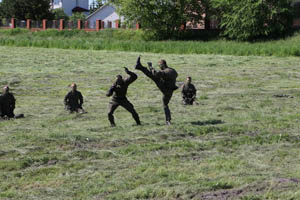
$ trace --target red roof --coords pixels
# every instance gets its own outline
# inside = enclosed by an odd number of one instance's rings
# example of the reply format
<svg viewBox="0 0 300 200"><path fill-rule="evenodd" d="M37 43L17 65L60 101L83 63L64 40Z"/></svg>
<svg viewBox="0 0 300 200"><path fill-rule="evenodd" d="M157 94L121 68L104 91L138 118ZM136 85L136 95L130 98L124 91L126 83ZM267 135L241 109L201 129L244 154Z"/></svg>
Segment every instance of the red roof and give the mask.
<svg viewBox="0 0 300 200"><path fill-rule="evenodd" d="M72 9L72 12L87 12L90 10L84 9L86 8L78 7L79 6L75 7Z"/></svg>

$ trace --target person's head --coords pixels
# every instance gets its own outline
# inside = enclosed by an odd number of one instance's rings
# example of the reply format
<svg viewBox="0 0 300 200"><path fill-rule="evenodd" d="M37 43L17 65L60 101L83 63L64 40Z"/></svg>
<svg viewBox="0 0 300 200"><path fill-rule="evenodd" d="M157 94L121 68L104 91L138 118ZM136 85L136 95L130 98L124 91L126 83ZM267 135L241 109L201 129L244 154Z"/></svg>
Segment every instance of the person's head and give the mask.
<svg viewBox="0 0 300 200"><path fill-rule="evenodd" d="M192 82L192 79L189 75L186 79L186 83L189 84Z"/></svg>
<svg viewBox="0 0 300 200"><path fill-rule="evenodd" d="M167 68L167 64L165 60L160 60L158 63L159 68L163 70L163 69Z"/></svg>
<svg viewBox="0 0 300 200"><path fill-rule="evenodd" d="M123 84L123 79L121 75L117 75L116 78L116 84L121 85Z"/></svg>
<svg viewBox="0 0 300 200"><path fill-rule="evenodd" d="M9 87L8 86L4 86L3 89L3 94L5 94L9 92Z"/></svg>
<svg viewBox="0 0 300 200"><path fill-rule="evenodd" d="M70 87L71 87L72 91L76 91L77 90L77 86L76 83L72 83Z"/></svg>

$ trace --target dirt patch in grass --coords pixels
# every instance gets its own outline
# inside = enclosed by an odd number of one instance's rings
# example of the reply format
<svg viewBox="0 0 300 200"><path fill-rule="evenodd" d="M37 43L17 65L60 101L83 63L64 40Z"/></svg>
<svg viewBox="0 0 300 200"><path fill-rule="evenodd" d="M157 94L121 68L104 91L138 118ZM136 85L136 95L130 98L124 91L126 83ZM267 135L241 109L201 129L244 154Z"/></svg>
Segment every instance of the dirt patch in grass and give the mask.
<svg viewBox="0 0 300 200"><path fill-rule="evenodd" d="M291 178L277 178L277 179L270 181L266 181L261 183L257 183L252 185L248 185L237 189L236 188L232 189L224 189L216 191L201 193L202 194L193 195L190 197L191 199L212 200L228 200L240 198L245 197L249 195L261 195L265 192L272 190L282 191L288 188L293 187L298 185L300 181L299 179Z"/></svg>

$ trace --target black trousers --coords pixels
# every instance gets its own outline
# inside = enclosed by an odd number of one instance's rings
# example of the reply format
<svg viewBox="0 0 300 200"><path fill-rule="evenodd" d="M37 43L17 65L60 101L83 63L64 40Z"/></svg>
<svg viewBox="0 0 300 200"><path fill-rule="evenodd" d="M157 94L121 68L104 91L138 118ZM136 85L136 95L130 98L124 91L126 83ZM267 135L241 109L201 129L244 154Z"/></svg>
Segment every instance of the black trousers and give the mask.
<svg viewBox="0 0 300 200"><path fill-rule="evenodd" d="M75 112L73 111L78 112L80 108L82 110L83 109L82 106L78 105L66 105L65 109L66 107L66 111L67 110L71 112Z"/></svg>
<svg viewBox="0 0 300 200"><path fill-rule="evenodd" d="M5 116L9 118L14 118L15 117L14 112L14 110L12 109L8 110L2 110L1 116L0 117L5 117Z"/></svg>
<svg viewBox="0 0 300 200"><path fill-rule="evenodd" d="M120 100L114 100L114 99L109 103L109 107L108 118L112 126L113 125L114 127L115 123L113 114L116 109L120 106L121 106L126 109L126 110L132 114L132 116L136 122L137 126L138 125L142 124L140 122L139 116L135 110L133 104L128 101L128 99Z"/></svg>
<svg viewBox="0 0 300 200"><path fill-rule="evenodd" d="M162 99L164 112L165 112L165 117L166 121L171 121L171 113L168 105L170 101L173 94L173 90L167 89L164 86L160 79L157 78L153 76L153 74L145 67L140 66L138 69L141 71L148 77L155 82L155 83L162 93L163 95Z"/></svg>
<svg viewBox="0 0 300 200"><path fill-rule="evenodd" d="M187 98L183 98L183 104L186 105L193 105L193 103L195 99L193 98L189 98L185 97Z"/></svg>

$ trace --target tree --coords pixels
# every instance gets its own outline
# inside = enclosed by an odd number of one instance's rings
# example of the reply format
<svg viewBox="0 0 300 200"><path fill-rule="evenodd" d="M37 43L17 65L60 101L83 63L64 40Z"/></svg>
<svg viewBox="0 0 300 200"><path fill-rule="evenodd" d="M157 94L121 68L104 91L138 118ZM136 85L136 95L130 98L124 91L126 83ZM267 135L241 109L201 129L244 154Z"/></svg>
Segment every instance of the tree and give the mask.
<svg viewBox="0 0 300 200"><path fill-rule="evenodd" d="M71 17L70 15L70 19L69 17L70 21L85 20L86 17L87 16L82 13L73 13Z"/></svg>
<svg viewBox="0 0 300 200"><path fill-rule="evenodd" d="M102 0L93 0L93 1L90 6L90 14L96 11L96 10L104 5L104 1Z"/></svg>
<svg viewBox="0 0 300 200"><path fill-rule="evenodd" d="M2 12L3 17L7 18L28 19L38 20L47 19L52 17L52 13L50 11L50 0L2 0L1 6L2 8Z"/></svg>
<svg viewBox="0 0 300 200"><path fill-rule="evenodd" d="M114 3L117 7L118 12L128 21L132 23L141 23L142 28L151 30L155 32L159 37L163 39L172 37L177 33L181 31L181 27L189 21L194 22L199 22L200 19L202 19L202 14L204 11L203 6L199 2L199 0L115 0Z"/></svg>
<svg viewBox="0 0 300 200"><path fill-rule="evenodd" d="M62 8L57 8L59 9L54 9L52 10L53 18L56 20L62 19L67 20L69 19L68 15L66 14Z"/></svg>
<svg viewBox="0 0 300 200"><path fill-rule="evenodd" d="M220 26L223 31L223 35L231 39L252 41L254 40L269 37L267 38L272 38L284 36L286 34L291 30L293 21L293 10L290 0L213 0L214 8L218 10L218 15L220 22Z"/></svg>
<svg viewBox="0 0 300 200"><path fill-rule="evenodd" d="M2 6L2 2L0 2L0 18L1 18L5 17L3 15Z"/></svg>

